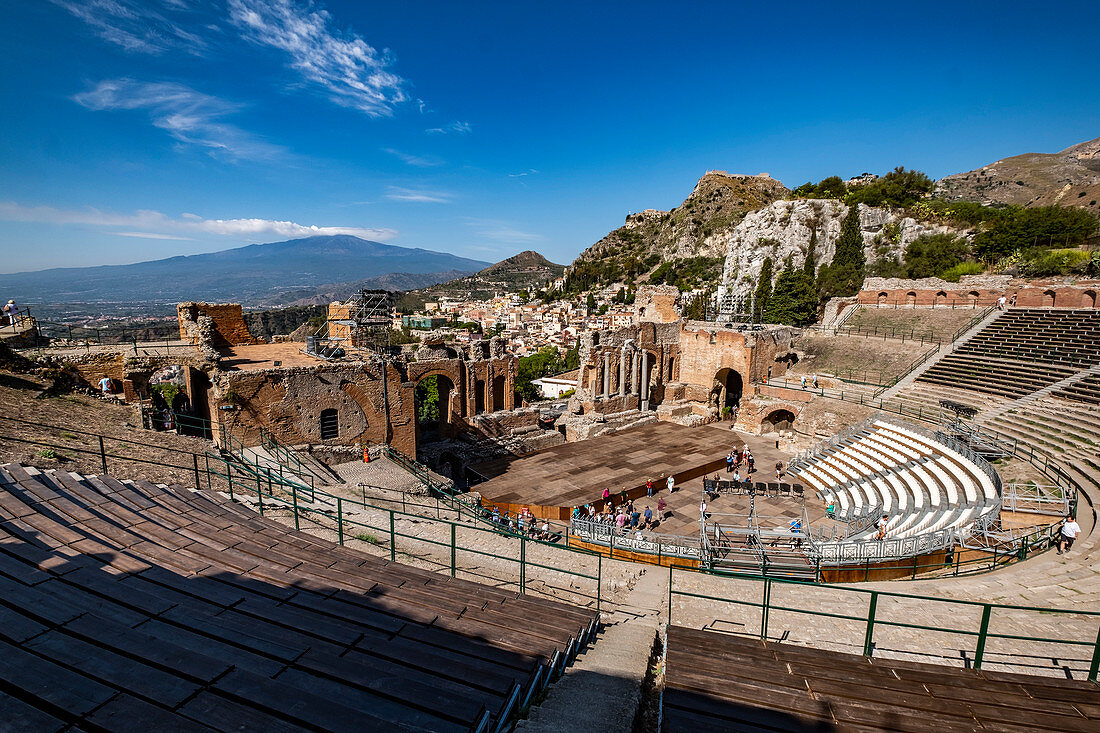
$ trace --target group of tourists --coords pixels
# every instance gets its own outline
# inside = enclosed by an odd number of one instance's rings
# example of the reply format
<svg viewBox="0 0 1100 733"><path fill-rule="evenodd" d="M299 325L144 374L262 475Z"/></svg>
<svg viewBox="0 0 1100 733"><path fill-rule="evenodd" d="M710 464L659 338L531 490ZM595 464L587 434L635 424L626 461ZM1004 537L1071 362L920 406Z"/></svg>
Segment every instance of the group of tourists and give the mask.
<svg viewBox="0 0 1100 733"><path fill-rule="evenodd" d="M740 473L741 467L744 466L746 478L755 471L755 459L749 447L746 445L739 451L736 447L726 455L726 473L733 473L732 481L736 482L741 482Z"/></svg>
<svg viewBox="0 0 1100 733"><path fill-rule="evenodd" d="M552 541L556 539L554 532L550 528L549 521L543 518L541 525L527 507L513 515L508 511L501 512L499 508L494 506L490 518L493 523L500 525L514 533L527 536L533 539L544 541Z"/></svg>
<svg viewBox="0 0 1100 733"><path fill-rule="evenodd" d="M808 377L805 375L800 375L800 384L802 389L806 389L808 384L815 389L819 388L818 379L816 373Z"/></svg>
<svg viewBox="0 0 1100 733"><path fill-rule="evenodd" d="M657 515L647 503L642 509L635 505L633 501L628 499L613 509L611 502L606 504L604 511L598 511L591 503L581 507L573 507L572 518L578 520L583 519L616 528L621 534L625 534L628 530L651 531L659 524L659 516L668 507L663 498L659 498L657 504Z"/></svg>

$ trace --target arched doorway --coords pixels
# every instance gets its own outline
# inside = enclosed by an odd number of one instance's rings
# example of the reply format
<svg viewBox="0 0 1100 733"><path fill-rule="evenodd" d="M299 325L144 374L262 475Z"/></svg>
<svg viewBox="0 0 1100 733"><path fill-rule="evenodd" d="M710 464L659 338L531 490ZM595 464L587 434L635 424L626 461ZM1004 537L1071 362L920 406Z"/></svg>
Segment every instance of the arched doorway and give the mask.
<svg viewBox="0 0 1100 733"><path fill-rule="evenodd" d="M1043 292L1042 299L1042 307L1053 307L1055 303L1055 292L1052 290L1047 290Z"/></svg>
<svg viewBox="0 0 1100 733"><path fill-rule="evenodd" d="M978 291L970 291L967 296L968 300L968 304L972 307L976 307L977 306L980 295Z"/></svg>
<svg viewBox="0 0 1100 733"><path fill-rule="evenodd" d="M769 413L761 423L761 433L765 433L780 430L787 430L791 428L795 419L794 413L787 409L778 409Z"/></svg>
<svg viewBox="0 0 1100 733"><path fill-rule="evenodd" d="M935 296L935 306L945 305L947 300L947 295L945 291L938 291Z"/></svg>
<svg viewBox="0 0 1100 733"><path fill-rule="evenodd" d="M1095 308L1097 301L1097 291L1089 290L1083 293L1082 303L1082 307L1089 308Z"/></svg>
<svg viewBox="0 0 1100 733"><path fill-rule="evenodd" d="M906 295L906 305L912 307L916 305L916 299L917 297L915 291L909 291Z"/></svg>
<svg viewBox="0 0 1100 733"><path fill-rule="evenodd" d="M493 378L492 387L492 405L493 411L499 410L503 410L505 406L505 391L506 379L504 375L498 375Z"/></svg>
<svg viewBox="0 0 1100 733"><path fill-rule="evenodd" d="M722 369L715 376L712 391L712 398L720 414L725 414L725 408L736 409L739 404L743 391L743 379L737 371L732 369Z"/></svg>
<svg viewBox="0 0 1100 733"><path fill-rule="evenodd" d="M886 306L888 298L888 293L884 291L885 292L879 292L877 297L877 301L879 306Z"/></svg>
<svg viewBox="0 0 1100 733"><path fill-rule="evenodd" d="M414 391L416 420L418 432L418 441L435 439L439 437L440 429L451 421L451 396L455 389L452 381L446 375L429 375L422 378L417 384Z"/></svg>
<svg viewBox="0 0 1100 733"><path fill-rule="evenodd" d="M481 379L477 379L475 382L475 414L483 414L485 411L485 381Z"/></svg>

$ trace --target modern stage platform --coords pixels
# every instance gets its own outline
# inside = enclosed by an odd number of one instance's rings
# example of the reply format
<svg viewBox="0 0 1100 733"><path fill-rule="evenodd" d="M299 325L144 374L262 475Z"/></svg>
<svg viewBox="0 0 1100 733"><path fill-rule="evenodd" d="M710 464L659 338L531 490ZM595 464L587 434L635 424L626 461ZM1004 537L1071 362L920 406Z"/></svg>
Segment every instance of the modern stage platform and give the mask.
<svg viewBox="0 0 1100 733"><path fill-rule="evenodd" d="M475 488L486 502L512 512L528 508L535 516L567 520L572 507L600 500L604 487L609 488L616 497L625 489L630 498L645 497L645 481L653 480L655 488L654 504L670 473L679 488L704 475L725 471L725 455L732 449L744 447L746 439L756 459L761 480L774 480L774 462L788 458L774 449L774 443L730 431L726 422L692 428L661 422L582 441L556 446L527 456L495 460L473 466L474 470L490 479ZM689 505L697 512L699 499L695 490L688 499L683 491L677 491L670 504L687 518ZM701 490L701 482L695 481L692 488Z"/></svg>

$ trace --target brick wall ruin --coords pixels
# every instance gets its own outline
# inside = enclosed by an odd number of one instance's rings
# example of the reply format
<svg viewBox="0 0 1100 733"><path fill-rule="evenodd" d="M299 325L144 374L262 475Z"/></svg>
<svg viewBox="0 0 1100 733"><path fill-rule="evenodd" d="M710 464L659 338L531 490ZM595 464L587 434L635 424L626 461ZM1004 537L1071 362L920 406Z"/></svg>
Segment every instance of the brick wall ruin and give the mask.
<svg viewBox="0 0 1100 733"><path fill-rule="evenodd" d="M861 305L889 307L972 307L983 308L994 305L1002 295L1008 298L1016 294L1016 305L1021 307L1095 308L1100 306L1100 281L1079 279L1022 280L1006 276L975 276L962 278L958 284L934 278L911 280L868 278L856 300Z"/></svg>
<svg viewBox="0 0 1100 733"><path fill-rule="evenodd" d="M266 342L253 336L249 331L243 317L243 310L241 304L229 303L215 304L200 302L186 302L177 304L177 313L181 340L189 341L196 346L209 346L219 349L231 346L261 344Z"/></svg>

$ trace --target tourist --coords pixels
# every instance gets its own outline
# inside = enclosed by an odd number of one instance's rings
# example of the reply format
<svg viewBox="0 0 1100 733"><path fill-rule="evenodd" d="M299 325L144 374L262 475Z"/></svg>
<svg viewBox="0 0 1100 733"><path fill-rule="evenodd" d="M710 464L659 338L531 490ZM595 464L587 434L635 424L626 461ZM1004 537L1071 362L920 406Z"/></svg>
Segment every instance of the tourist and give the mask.
<svg viewBox="0 0 1100 733"><path fill-rule="evenodd" d="M804 389L806 388L806 376L801 374L800 379L801 388Z"/></svg>
<svg viewBox="0 0 1100 733"><path fill-rule="evenodd" d="M670 494L674 492L675 481L673 476L669 475L666 482L668 491Z"/></svg>
<svg viewBox="0 0 1100 733"><path fill-rule="evenodd" d="M99 382L100 389L103 397L113 397L113 384L111 378L105 375Z"/></svg>
<svg viewBox="0 0 1100 733"><path fill-rule="evenodd" d="M783 464L781 461L777 461L775 465L775 469L776 473L777 481L782 482L783 480Z"/></svg>
<svg viewBox="0 0 1100 733"><path fill-rule="evenodd" d="M1014 292L1011 297L1009 302L1009 306L1012 307L1016 307L1017 298L1017 294Z"/></svg>
<svg viewBox="0 0 1100 733"><path fill-rule="evenodd" d="M1006 301L1007 301L1006 297L1002 294L997 301L997 306L998 310L1005 311Z"/></svg>
<svg viewBox="0 0 1100 733"><path fill-rule="evenodd" d="M740 483L741 479L739 470L735 470L732 479L734 483Z"/></svg>
<svg viewBox="0 0 1100 733"><path fill-rule="evenodd" d="M540 533L539 539L545 541L549 541L551 537L550 529L548 521L544 519L541 530L541 535Z"/></svg>
<svg viewBox="0 0 1100 733"><path fill-rule="evenodd" d="M519 534L523 534L525 529L525 518L524 514L520 513L517 521Z"/></svg>
<svg viewBox="0 0 1100 733"><path fill-rule="evenodd" d="M605 503L610 503L611 492L609 488L605 487L602 494L602 497Z"/></svg>
<svg viewBox="0 0 1100 733"><path fill-rule="evenodd" d="M495 525L500 523L500 512L499 507L494 506L492 514L492 521Z"/></svg>
<svg viewBox="0 0 1100 733"><path fill-rule="evenodd" d="M812 385L814 389L818 389L819 388L818 379L816 374L812 375Z"/></svg>
<svg viewBox="0 0 1100 733"><path fill-rule="evenodd" d="M705 498L701 501L700 508L701 521L705 521L708 517L707 510L707 503Z"/></svg>
<svg viewBox="0 0 1100 733"><path fill-rule="evenodd" d="M726 472L729 473L733 471L734 463L734 457L732 452L727 454L726 461Z"/></svg>
<svg viewBox="0 0 1100 733"><path fill-rule="evenodd" d="M884 540L886 536L888 520L888 515L884 514L879 521L877 525L878 527L878 531L876 537L877 540Z"/></svg>
<svg viewBox="0 0 1100 733"><path fill-rule="evenodd" d="M652 479L647 479L646 485L647 495L649 497L653 496L653 490L654 488Z"/></svg>
<svg viewBox="0 0 1100 733"><path fill-rule="evenodd" d="M659 497L658 500L657 507L658 513L662 518L666 518L667 503L663 497Z"/></svg>
<svg viewBox="0 0 1100 733"><path fill-rule="evenodd" d="M1071 514L1067 514L1063 520L1059 530L1058 547L1058 556L1069 550L1074 543L1076 538L1080 532L1080 527Z"/></svg>
<svg viewBox="0 0 1100 733"><path fill-rule="evenodd" d="M10 299L3 307L3 312L12 327L17 326L18 314L18 308L14 299Z"/></svg>
<svg viewBox="0 0 1100 733"><path fill-rule="evenodd" d="M644 526L646 530L650 530L653 525L653 516L651 508L647 504L643 512L644 519Z"/></svg>
<svg viewBox="0 0 1100 733"><path fill-rule="evenodd" d="M747 459L746 457L747 467L747 475L753 473L755 469L755 459L753 455L746 449Z"/></svg>
<svg viewBox="0 0 1100 733"><path fill-rule="evenodd" d="M802 543L802 539L801 535L802 529L802 524L801 519L795 518L790 521L789 525L790 531L794 539L794 546L801 547Z"/></svg>
<svg viewBox="0 0 1100 733"><path fill-rule="evenodd" d="M626 488L624 487L620 492L619 497L620 495L620 505L625 505L628 500Z"/></svg>
<svg viewBox="0 0 1100 733"><path fill-rule="evenodd" d="M827 517L831 518L835 518L835 503L832 499L826 504L825 511Z"/></svg>
<svg viewBox="0 0 1100 733"><path fill-rule="evenodd" d="M623 510L621 508L615 519L615 523L620 532L624 527L626 523L626 516Z"/></svg>
<svg viewBox="0 0 1100 733"><path fill-rule="evenodd" d="M631 516L631 527L636 528L640 525L641 513L636 509L632 507Z"/></svg>

